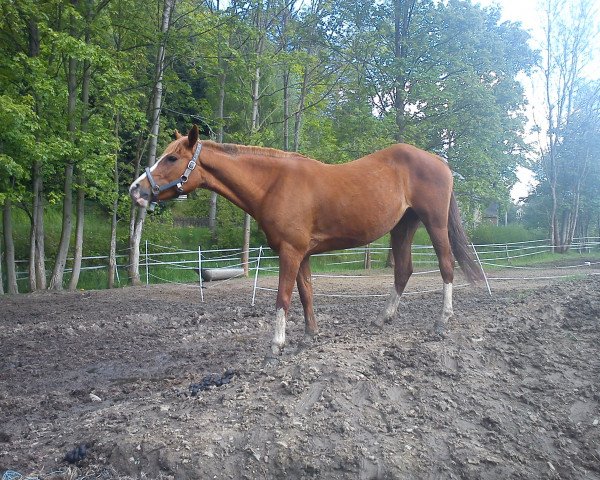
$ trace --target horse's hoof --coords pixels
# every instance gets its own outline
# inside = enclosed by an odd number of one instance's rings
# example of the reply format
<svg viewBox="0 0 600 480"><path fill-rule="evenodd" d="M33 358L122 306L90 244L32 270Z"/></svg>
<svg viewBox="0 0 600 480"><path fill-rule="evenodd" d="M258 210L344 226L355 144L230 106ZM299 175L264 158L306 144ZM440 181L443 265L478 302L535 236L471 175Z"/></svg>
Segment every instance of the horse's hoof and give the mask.
<svg viewBox="0 0 600 480"><path fill-rule="evenodd" d="M280 362L279 358L275 356L271 353L268 353L265 357L263 361L263 366L269 368L276 367Z"/></svg>
<svg viewBox="0 0 600 480"><path fill-rule="evenodd" d="M383 329L385 323L389 321L382 317L379 317L377 318L371 322L371 325L381 330Z"/></svg>
<svg viewBox="0 0 600 480"><path fill-rule="evenodd" d="M298 343L298 349L299 351L307 349L313 346L315 342L316 333L305 333L303 337Z"/></svg>
<svg viewBox="0 0 600 480"><path fill-rule="evenodd" d="M440 322L435 322L433 329L433 334L441 338L445 338L446 336L446 329L445 324L444 324Z"/></svg>

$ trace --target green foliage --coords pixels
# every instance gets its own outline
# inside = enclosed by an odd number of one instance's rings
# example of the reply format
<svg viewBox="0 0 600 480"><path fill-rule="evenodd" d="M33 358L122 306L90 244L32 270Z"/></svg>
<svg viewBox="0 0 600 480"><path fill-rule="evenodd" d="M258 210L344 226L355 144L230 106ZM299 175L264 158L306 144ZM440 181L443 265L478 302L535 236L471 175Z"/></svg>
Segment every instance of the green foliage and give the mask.
<svg viewBox="0 0 600 480"><path fill-rule="evenodd" d="M60 236L58 211L63 201L64 165L72 163L88 200L86 207L95 209L86 223L84 253L105 254L108 248L109 223L104 216L118 198L119 247L126 245L130 204L126 191L137 167L145 168L158 44L166 41L166 67L163 73L163 100L158 150L169 144L174 128L185 133L193 122L205 127L205 133L214 138L221 127L224 141L292 149L329 163L346 162L402 140L447 157L456 174L456 190L466 213L492 201L507 205L516 165L526 163L523 141L523 91L514 78L532 66L536 56L526 47L528 34L516 24L500 21L500 11L461 0L415 2L401 56L395 50L394 2L369 0L329 2L234 2L219 11L211 2L177 0L172 28L165 37L160 33L161 1L155 9L140 0L72 2L2 2L0 21L0 202L8 194L29 213L32 200L31 173L34 162L41 164L46 222L46 257L52 257ZM174 229L173 216L208 217L209 193L202 191L147 218L145 238L163 245L240 247L244 214L226 200L219 199L216 233L204 229ZM26 214L14 216L19 258L27 259L29 236ZM69 62L74 62L76 105L70 117L67 106L69 89L67 73ZM253 123L252 91L258 77L257 121ZM86 71L90 76L88 104L83 101L82 91ZM264 235L253 225L252 243L265 244ZM417 232L418 243L428 242L426 233ZM220 94L225 112L220 119ZM115 166L120 180L115 182Z"/></svg>
<svg viewBox="0 0 600 480"><path fill-rule="evenodd" d="M501 243L499 244L522 242L547 239L547 231L538 229L532 230L520 225L497 226L485 223L477 226L470 235L471 241L475 244L488 244Z"/></svg>

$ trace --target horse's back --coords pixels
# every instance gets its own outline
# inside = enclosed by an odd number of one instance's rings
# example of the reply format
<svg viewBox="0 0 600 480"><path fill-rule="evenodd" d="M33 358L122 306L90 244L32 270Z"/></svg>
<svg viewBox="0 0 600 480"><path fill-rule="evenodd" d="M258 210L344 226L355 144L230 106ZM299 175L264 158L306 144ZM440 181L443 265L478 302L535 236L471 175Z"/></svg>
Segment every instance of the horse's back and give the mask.
<svg viewBox="0 0 600 480"><path fill-rule="evenodd" d="M440 157L408 144L397 144L374 154L381 154L382 161L391 162L399 171L404 181L404 194L411 206L420 205L437 201L436 205L448 202L453 188L453 176L448 164Z"/></svg>

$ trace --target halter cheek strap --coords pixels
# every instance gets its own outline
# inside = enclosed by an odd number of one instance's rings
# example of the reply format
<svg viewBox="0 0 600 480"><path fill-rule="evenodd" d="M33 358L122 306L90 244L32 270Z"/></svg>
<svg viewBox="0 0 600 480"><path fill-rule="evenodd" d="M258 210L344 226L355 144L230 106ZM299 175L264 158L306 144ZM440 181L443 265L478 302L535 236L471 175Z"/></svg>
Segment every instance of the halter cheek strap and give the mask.
<svg viewBox="0 0 600 480"><path fill-rule="evenodd" d="M197 163L202 147L202 143L198 142L192 158L189 162L184 172L181 177L166 184L159 186L156 182L152 175L149 167L145 168L146 176L151 186L151 194L150 203L148 210L153 211L158 201L158 197L160 193L173 187L176 187L177 196L183 194L183 186L188 180L190 174L196 167Z"/></svg>

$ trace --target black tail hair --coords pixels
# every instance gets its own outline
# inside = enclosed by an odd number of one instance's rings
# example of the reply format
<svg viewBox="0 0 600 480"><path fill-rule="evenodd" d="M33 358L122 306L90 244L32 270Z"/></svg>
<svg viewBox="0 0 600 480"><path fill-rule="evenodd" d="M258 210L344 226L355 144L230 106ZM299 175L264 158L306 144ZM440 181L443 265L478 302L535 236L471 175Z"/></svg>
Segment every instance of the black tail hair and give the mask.
<svg viewBox="0 0 600 480"><path fill-rule="evenodd" d="M470 243L462 225L459 209L455 197L454 192L452 192L450 202L448 224L449 239L453 253L460 266L470 283L475 283L484 279L484 274L479 264L473 259L473 250L469 247Z"/></svg>

